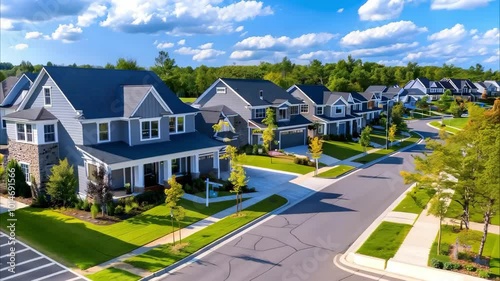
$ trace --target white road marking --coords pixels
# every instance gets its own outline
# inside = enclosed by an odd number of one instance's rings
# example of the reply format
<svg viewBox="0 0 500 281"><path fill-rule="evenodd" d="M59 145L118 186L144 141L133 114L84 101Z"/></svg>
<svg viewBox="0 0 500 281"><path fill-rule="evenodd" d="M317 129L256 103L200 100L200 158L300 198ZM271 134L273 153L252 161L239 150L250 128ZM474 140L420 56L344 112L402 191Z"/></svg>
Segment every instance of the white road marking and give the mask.
<svg viewBox="0 0 500 281"><path fill-rule="evenodd" d="M25 251L30 250L27 248L25 248L18 251L15 251L15 254L18 254ZM10 255L10 253L8 254L6 254L2 256L0 256L0 258L6 257Z"/></svg>
<svg viewBox="0 0 500 281"><path fill-rule="evenodd" d="M43 256L41 256L25 261L21 262L16 264L16 267L30 262L38 260L44 258ZM1 271L6 270L10 267L6 267L1 269L0 270Z"/></svg>
<svg viewBox="0 0 500 281"><path fill-rule="evenodd" d="M47 267L52 265L55 263L49 263L29 270L21 272L15 274L2 279L4 281L12 278L21 276L34 271Z"/></svg>
<svg viewBox="0 0 500 281"><path fill-rule="evenodd" d="M67 270L62 270L57 272L44 276L43 277L32 280L33 281L37 281L44 280L57 275L67 272Z"/></svg>

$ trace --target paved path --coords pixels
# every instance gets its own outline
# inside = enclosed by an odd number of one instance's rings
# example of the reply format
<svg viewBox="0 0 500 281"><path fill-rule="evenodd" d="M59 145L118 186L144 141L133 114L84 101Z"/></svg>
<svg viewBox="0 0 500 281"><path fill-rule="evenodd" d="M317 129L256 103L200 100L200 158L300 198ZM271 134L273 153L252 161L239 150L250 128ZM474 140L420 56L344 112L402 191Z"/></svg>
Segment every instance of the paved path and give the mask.
<svg viewBox="0 0 500 281"><path fill-rule="evenodd" d="M1 196L0 197L0 214L3 213L7 212L10 208L11 207L10 204L11 203L9 199L5 197ZM14 209L18 209L27 207L29 206L25 204L20 202L14 201Z"/></svg>

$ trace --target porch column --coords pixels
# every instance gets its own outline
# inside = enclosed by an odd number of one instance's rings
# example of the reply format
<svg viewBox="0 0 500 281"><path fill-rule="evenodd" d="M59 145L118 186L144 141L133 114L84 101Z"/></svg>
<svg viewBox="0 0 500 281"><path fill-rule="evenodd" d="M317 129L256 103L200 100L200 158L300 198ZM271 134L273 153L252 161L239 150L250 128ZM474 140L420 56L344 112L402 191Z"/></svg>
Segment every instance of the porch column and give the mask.
<svg viewBox="0 0 500 281"><path fill-rule="evenodd" d="M220 167L219 162L220 164L219 155L219 151L217 150L218 151L214 151L213 164L213 168L217 170L217 179L221 178L220 177Z"/></svg>
<svg viewBox="0 0 500 281"><path fill-rule="evenodd" d="M350 123L350 134L352 137L353 131L353 120L351 120Z"/></svg>
<svg viewBox="0 0 500 281"><path fill-rule="evenodd" d="M198 178L200 173L199 168L199 156L200 155L196 154L192 156L191 157L191 173L193 177L194 178Z"/></svg>
<svg viewBox="0 0 500 281"><path fill-rule="evenodd" d="M135 187L143 188L144 186L144 165L140 164L142 165L135 166L134 169L134 177Z"/></svg>
<svg viewBox="0 0 500 281"><path fill-rule="evenodd" d="M163 167L164 171L163 170L164 180L166 181L171 178L172 174L172 160L170 159L166 159L168 160L164 160L164 163Z"/></svg>

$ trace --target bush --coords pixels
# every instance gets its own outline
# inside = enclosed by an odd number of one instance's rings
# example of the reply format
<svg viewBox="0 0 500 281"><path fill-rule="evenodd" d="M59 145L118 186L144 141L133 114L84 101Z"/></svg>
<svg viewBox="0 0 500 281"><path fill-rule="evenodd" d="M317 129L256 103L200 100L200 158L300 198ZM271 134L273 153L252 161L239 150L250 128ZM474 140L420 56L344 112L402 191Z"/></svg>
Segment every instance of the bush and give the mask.
<svg viewBox="0 0 500 281"><path fill-rule="evenodd" d="M472 272L476 271L477 269L476 267L470 264L466 264L465 267L466 270Z"/></svg>
<svg viewBox="0 0 500 281"><path fill-rule="evenodd" d="M293 160L294 163L297 164L301 164L301 159L300 158L295 156Z"/></svg>
<svg viewBox="0 0 500 281"><path fill-rule="evenodd" d="M330 139L329 135L324 135L321 137L323 141L329 141Z"/></svg>
<svg viewBox="0 0 500 281"><path fill-rule="evenodd" d="M440 251L440 255L445 255L446 257L449 253L450 245L446 243L442 243L441 246Z"/></svg>
<svg viewBox="0 0 500 281"><path fill-rule="evenodd" d="M478 272L478 276L481 278L489 279L488 278L490 277L490 273L487 271L483 270L479 270Z"/></svg>
<svg viewBox="0 0 500 281"><path fill-rule="evenodd" d="M90 205L87 199L85 199L82 206L82 210L89 212L90 210Z"/></svg>
<svg viewBox="0 0 500 281"><path fill-rule="evenodd" d="M5 175L11 174L11 173L7 171L11 171L11 169L14 169L14 177L15 181L14 183L15 193L15 197L21 196L22 197L26 198L30 198L32 194L31 195L31 190L29 186L26 182L24 173L23 172L19 163L14 159L13 159L9 161L5 170Z"/></svg>
<svg viewBox="0 0 500 281"><path fill-rule="evenodd" d="M47 199L47 195L43 192L39 192L38 196L33 201L31 205L32 207L41 208L45 208L49 207L49 200Z"/></svg>
<svg viewBox="0 0 500 281"><path fill-rule="evenodd" d="M308 160L307 165L313 167L315 166L315 162L313 161L309 161Z"/></svg>
<svg viewBox="0 0 500 281"><path fill-rule="evenodd" d="M184 188L184 191L189 194L193 194L193 187L192 189L191 185L187 184L185 184L183 188Z"/></svg>
<svg viewBox="0 0 500 281"><path fill-rule="evenodd" d="M136 196L134 201L134 197L129 197L125 200L124 205L130 204L128 205L131 205L135 200L138 204L142 205L145 201L147 205L148 204L153 204L157 205L163 203L165 200L165 195L164 191L146 191ZM190 185L185 185L188 186Z"/></svg>
<svg viewBox="0 0 500 281"><path fill-rule="evenodd" d="M444 265L443 266L443 262L437 259L433 258L431 261L431 266L435 268L442 269Z"/></svg>
<svg viewBox="0 0 500 281"><path fill-rule="evenodd" d="M122 205L117 205L114 210L114 215L123 215L124 213L124 209Z"/></svg>
<svg viewBox="0 0 500 281"><path fill-rule="evenodd" d="M96 218L98 213L99 213L99 208L97 204L92 204L91 209L91 213L92 219L95 219Z"/></svg>
<svg viewBox="0 0 500 281"><path fill-rule="evenodd" d="M132 193L131 191L131 187L130 183L126 183L124 187L125 187L126 194L130 194Z"/></svg>
<svg viewBox="0 0 500 281"><path fill-rule="evenodd" d="M112 201L107 203L107 214L111 216L113 216L115 212L116 205L115 205Z"/></svg>
<svg viewBox="0 0 500 281"><path fill-rule="evenodd" d="M252 154L257 155L258 153L258 148L259 148L257 144L254 144L252 147Z"/></svg>
<svg viewBox="0 0 500 281"><path fill-rule="evenodd" d="M78 198L74 203L74 208L76 209L81 210L83 209L84 201L82 199Z"/></svg>
<svg viewBox="0 0 500 281"><path fill-rule="evenodd" d="M454 263L450 262L445 262L443 265L443 269L447 270L451 270L454 269Z"/></svg>
<svg viewBox="0 0 500 281"><path fill-rule="evenodd" d="M247 155L251 155L253 150L253 147L249 145L245 147L245 150L244 150Z"/></svg>

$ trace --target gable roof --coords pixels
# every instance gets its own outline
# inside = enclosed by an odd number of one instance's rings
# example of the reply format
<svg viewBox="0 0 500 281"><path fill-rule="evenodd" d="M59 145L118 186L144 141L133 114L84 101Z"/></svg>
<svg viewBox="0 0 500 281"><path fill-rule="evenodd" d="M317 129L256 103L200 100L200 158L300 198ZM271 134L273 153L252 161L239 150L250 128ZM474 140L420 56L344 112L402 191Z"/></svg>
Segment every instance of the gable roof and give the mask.
<svg viewBox="0 0 500 281"><path fill-rule="evenodd" d="M424 77L418 77L416 80L420 82L425 88L429 88L431 81L428 79Z"/></svg>
<svg viewBox="0 0 500 281"><path fill-rule="evenodd" d="M21 102L16 102L23 92L29 90L34 81L38 75L38 74L27 72L18 77L8 77L7 79L11 78L11 82L15 82L11 85L7 85L5 89L2 80L2 87L0 87L0 107L11 107L15 104L19 104ZM6 95L2 98L2 92Z"/></svg>
<svg viewBox="0 0 500 281"><path fill-rule="evenodd" d="M0 82L0 104L2 103L9 93L14 86L18 81L20 78L21 77L10 76Z"/></svg>
<svg viewBox="0 0 500 281"><path fill-rule="evenodd" d="M294 85L315 103L320 105L325 103L324 94L326 92L330 92L330 91L326 86L322 85Z"/></svg>
<svg viewBox="0 0 500 281"><path fill-rule="evenodd" d="M220 78L221 80L251 105L254 106L273 105L280 104L284 101L288 100L292 104L301 104L302 102L289 94L282 88L268 80L250 79L221 78ZM260 99L260 90L263 94L263 99Z"/></svg>
<svg viewBox="0 0 500 281"><path fill-rule="evenodd" d="M369 93L376 92L382 92L386 90L387 88L386 86L380 85L372 85L370 86L364 91Z"/></svg>
<svg viewBox="0 0 500 281"><path fill-rule="evenodd" d="M31 81L29 82L32 82L33 83L36 79L38 75L38 73L27 72L23 74Z"/></svg>
<svg viewBox="0 0 500 281"><path fill-rule="evenodd" d="M357 92L351 92L351 95L356 102L366 102L367 100L364 96Z"/></svg>
<svg viewBox="0 0 500 281"><path fill-rule="evenodd" d="M18 111L8 114L3 117L6 119L18 119L30 121L56 120L58 119L54 116L54 115L44 108L42 107L37 107L35 108L31 108L24 110Z"/></svg>
<svg viewBox="0 0 500 281"><path fill-rule="evenodd" d="M105 69L61 67L47 66L43 68L54 81L75 109L83 111L83 116L88 119L101 118L120 117L124 116L126 109L125 103L130 101L126 96L127 88L131 85L146 85L154 87L159 95L172 111L175 114L197 112L197 110L182 102L164 83L154 72L150 71L125 70ZM144 93L144 88L140 88L138 94Z"/></svg>

